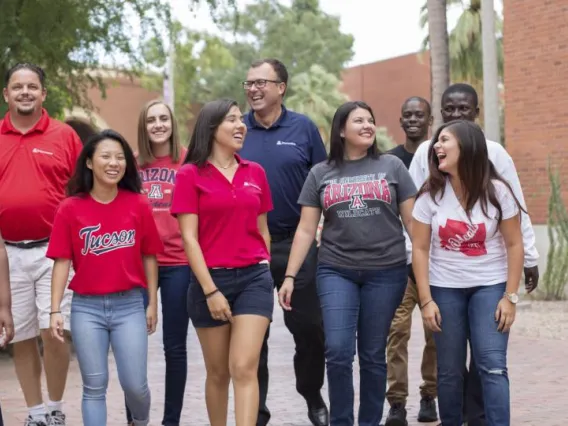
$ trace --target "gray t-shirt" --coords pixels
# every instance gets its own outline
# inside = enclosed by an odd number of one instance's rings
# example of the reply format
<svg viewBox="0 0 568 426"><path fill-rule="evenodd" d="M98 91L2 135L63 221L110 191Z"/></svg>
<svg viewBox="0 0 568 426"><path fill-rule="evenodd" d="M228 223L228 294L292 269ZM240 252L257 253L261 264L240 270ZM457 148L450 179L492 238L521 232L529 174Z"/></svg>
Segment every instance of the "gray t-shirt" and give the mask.
<svg viewBox="0 0 568 426"><path fill-rule="evenodd" d="M324 220L319 257L319 262L335 266L356 269L382 269L406 264L405 239L403 235L402 223L399 217L399 204L416 195L416 188L408 171L400 159L390 154L384 154L376 158L367 157L352 161L346 161L339 167L323 161L312 168L304 185L298 201L303 206L317 207L323 210Z"/></svg>

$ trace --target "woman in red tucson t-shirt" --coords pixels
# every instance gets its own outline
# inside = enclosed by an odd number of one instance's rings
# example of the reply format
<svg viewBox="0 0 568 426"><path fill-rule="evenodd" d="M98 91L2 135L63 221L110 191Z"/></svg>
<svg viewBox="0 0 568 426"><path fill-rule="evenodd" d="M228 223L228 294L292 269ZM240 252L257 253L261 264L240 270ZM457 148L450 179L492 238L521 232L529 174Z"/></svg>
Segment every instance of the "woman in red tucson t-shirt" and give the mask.
<svg viewBox="0 0 568 426"><path fill-rule="evenodd" d="M122 136L110 129L93 136L85 145L77 162L75 174L69 184L69 197L62 202L57 212L46 256L55 260L52 280L51 327L53 335L63 341L63 320L59 308L71 264L76 272L68 288L74 291L71 313L71 329L83 382L82 418L84 426L107 426L106 391L108 383L108 346L112 346L120 381L133 416L132 425L148 426L150 406L150 393L147 382L147 363L148 335L155 331L157 320L157 284L158 272L156 255L162 252L163 246L145 195L141 194L141 184L132 150ZM148 307L145 313L142 292L144 288L148 289Z"/></svg>
<svg viewBox="0 0 568 426"><path fill-rule="evenodd" d="M177 176L171 212L178 217L186 251L192 271L188 301L189 314L200 341L207 371L206 398L210 426L225 426L227 421L228 386L231 378L234 386L236 426L255 426L258 414L259 394L257 375L261 346L273 312L273 282L269 267L269 237L266 213L272 209L271 196L265 173L260 165L240 158L236 153L242 146L247 130L236 102L229 100L218 100L206 104L198 116L186 159Z"/></svg>

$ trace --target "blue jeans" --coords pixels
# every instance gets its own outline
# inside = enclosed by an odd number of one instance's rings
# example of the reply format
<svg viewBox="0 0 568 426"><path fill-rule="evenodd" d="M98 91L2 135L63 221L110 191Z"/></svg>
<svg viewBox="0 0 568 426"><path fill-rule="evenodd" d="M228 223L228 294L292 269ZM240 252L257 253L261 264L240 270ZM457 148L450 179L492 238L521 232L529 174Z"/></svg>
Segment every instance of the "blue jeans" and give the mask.
<svg viewBox="0 0 568 426"><path fill-rule="evenodd" d="M432 286L431 291L433 299L439 307L442 319L441 332L434 334L437 350L438 372L438 401L441 421L443 426L457 426L462 424L463 392L463 374L467 353L467 342L469 337L472 354L481 381L487 426L510 426L510 401L509 382L507 370L507 350L509 334L497 331L498 324L495 319L495 312L505 290L506 283L465 289L444 288Z"/></svg>
<svg viewBox="0 0 568 426"><path fill-rule="evenodd" d="M187 376L187 338L189 319L187 308L187 298L191 272L189 265L182 265L178 266L160 266L158 283L161 295L163 344L165 356L165 399L162 425L169 426L179 426L185 391ZM133 422L130 410L126 407L128 423ZM148 304L147 295L145 291L145 308Z"/></svg>
<svg viewBox="0 0 568 426"><path fill-rule="evenodd" d="M83 383L82 416L84 426L107 426L106 393L109 379L108 366L109 347L112 347L120 383L125 394L128 405L132 411L134 426L148 426L151 398L147 380L147 366L148 338L142 290L137 289L129 291L100 296L84 296L74 293L71 311L71 323L72 335Z"/></svg>
<svg viewBox="0 0 568 426"><path fill-rule="evenodd" d="M393 317L402 300L406 287L408 274L406 265L380 270L358 270L333 267L320 263L317 274L317 286L322 312L325 337L325 348L330 406L330 426L354 426L354 416L353 360L357 348L360 366L360 403L358 421L359 426L377 426L382 419L386 388L386 343Z"/></svg>

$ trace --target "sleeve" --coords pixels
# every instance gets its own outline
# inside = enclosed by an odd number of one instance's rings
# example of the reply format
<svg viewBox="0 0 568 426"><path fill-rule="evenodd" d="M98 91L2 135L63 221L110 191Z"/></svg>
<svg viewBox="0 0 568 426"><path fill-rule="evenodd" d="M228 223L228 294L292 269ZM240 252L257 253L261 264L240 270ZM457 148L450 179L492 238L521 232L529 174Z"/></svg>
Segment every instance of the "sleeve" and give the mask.
<svg viewBox="0 0 568 426"><path fill-rule="evenodd" d="M151 206L144 196L140 196L141 210L141 235L141 251L143 255L156 255L162 253L164 249L163 243L159 234L152 211Z"/></svg>
<svg viewBox="0 0 568 426"><path fill-rule="evenodd" d="M512 189L515 196L521 205L526 211L526 204L518 175L513 160L504 148L500 145L496 143L495 149L498 149L494 158L494 166L503 179L508 182ZM522 211L521 229L523 237L524 253L525 253L524 266L527 268L536 266L538 264L539 254L536 248L536 240L530 216Z"/></svg>
<svg viewBox="0 0 568 426"><path fill-rule="evenodd" d="M310 121L309 124L309 134L311 154L310 159L311 165L313 166L327 159L327 154L324 143L318 128L314 123Z"/></svg>
<svg viewBox="0 0 568 426"><path fill-rule="evenodd" d="M73 252L71 224L68 214L68 204L64 202L60 204L60 205L55 215L46 255L46 257L55 260L56 258L73 260Z"/></svg>
<svg viewBox="0 0 568 426"><path fill-rule="evenodd" d="M417 188L421 188L424 183L427 179L429 174L428 165L428 157L427 159L429 145L426 141L421 144L418 148L411 162L409 169L409 173L416 187Z"/></svg>
<svg viewBox="0 0 568 426"><path fill-rule="evenodd" d="M273 206L271 193L266 174L263 168L260 165L258 168L258 172L261 191L261 200L260 214L263 214L273 210Z"/></svg>
<svg viewBox="0 0 568 426"><path fill-rule="evenodd" d="M403 202L416 195L417 191L416 187L412 178L409 172L406 168L401 160L397 158L397 179L398 183L397 190L397 196L399 204Z"/></svg>
<svg viewBox="0 0 568 426"><path fill-rule="evenodd" d="M298 204L305 206L321 208L321 204L319 195L318 190L318 185L316 177L312 168L312 170L309 173L307 178L304 184L298 200Z"/></svg>
<svg viewBox="0 0 568 426"><path fill-rule="evenodd" d="M83 148L83 144L77 133L71 128L69 128L69 148L68 153L69 151L70 172L72 176L75 171L77 161L81 152Z"/></svg>
<svg viewBox="0 0 568 426"><path fill-rule="evenodd" d="M519 209L511 191L510 191L508 187L501 182L497 181L495 184L496 190L496 195L502 211L502 219L506 220L513 217L519 213Z"/></svg>
<svg viewBox="0 0 568 426"><path fill-rule="evenodd" d="M431 198L429 193L424 193L415 201L412 217L422 223L430 225L431 224L433 212L431 208Z"/></svg>
<svg viewBox="0 0 568 426"><path fill-rule="evenodd" d="M176 175L176 180L172 197L171 214L175 216L179 214L198 214L198 190L196 184L196 173L194 165L181 166Z"/></svg>

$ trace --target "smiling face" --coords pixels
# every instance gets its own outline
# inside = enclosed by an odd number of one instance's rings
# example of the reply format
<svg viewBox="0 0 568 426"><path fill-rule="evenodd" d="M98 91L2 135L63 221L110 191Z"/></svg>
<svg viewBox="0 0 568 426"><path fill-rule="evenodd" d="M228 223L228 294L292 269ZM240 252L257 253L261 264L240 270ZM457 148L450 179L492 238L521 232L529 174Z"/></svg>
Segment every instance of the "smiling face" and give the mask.
<svg viewBox="0 0 568 426"><path fill-rule="evenodd" d="M146 127L152 148L153 149L157 148L157 146L162 146L170 143L172 134L172 118L169 109L164 104L160 103L149 107L146 114Z"/></svg>
<svg viewBox="0 0 568 426"><path fill-rule="evenodd" d="M46 90L42 85L39 77L37 73L27 68L22 68L13 73L3 91L4 99L7 103L12 114L17 114L27 116L31 115L41 110L44 101L46 97Z"/></svg>
<svg viewBox="0 0 568 426"><path fill-rule="evenodd" d="M235 152L239 151L242 147L247 130L246 126L243 121L243 116L240 110L237 106L232 106L222 122L217 129L215 133L215 143L230 151Z"/></svg>
<svg viewBox="0 0 568 426"><path fill-rule="evenodd" d="M346 121L344 129L341 135L345 141L345 146L346 150L352 149L360 151L370 148L375 141L376 128L374 119L369 111L363 108L358 107L349 114Z"/></svg>
<svg viewBox="0 0 568 426"><path fill-rule="evenodd" d="M125 174L126 168L126 161L124 151L120 143L111 139L104 139L98 143L91 159L87 159L87 167L93 171L93 182L101 186L108 187L117 186Z"/></svg>
<svg viewBox="0 0 568 426"><path fill-rule="evenodd" d="M429 108L425 103L417 99L411 99L403 105L401 113L400 124L408 139L414 142L422 142L427 138L429 126L431 125L432 119Z"/></svg>
<svg viewBox="0 0 568 426"><path fill-rule="evenodd" d="M276 72L270 63L264 63L259 66L250 68L247 74L246 82L250 83L250 87L245 89L248 102L252 110L257 112L261 112L269 110L273 107L282 103L282 99L284 95L286 87L285 83L281 82Z"/></svg>
<svg viewBox="0 0 568 426"><path fill-rule="evenodd" d="M438 169L443 172L453 175L457 175L458 165L461 151L459 141L447 128L442 130L437 141L434 145L434 151L438 159Z"/></svg>

